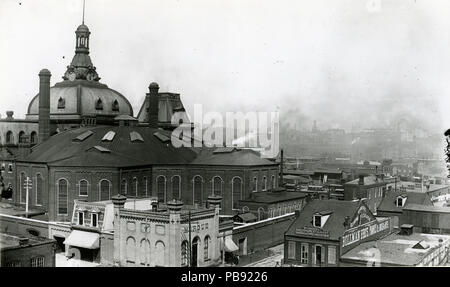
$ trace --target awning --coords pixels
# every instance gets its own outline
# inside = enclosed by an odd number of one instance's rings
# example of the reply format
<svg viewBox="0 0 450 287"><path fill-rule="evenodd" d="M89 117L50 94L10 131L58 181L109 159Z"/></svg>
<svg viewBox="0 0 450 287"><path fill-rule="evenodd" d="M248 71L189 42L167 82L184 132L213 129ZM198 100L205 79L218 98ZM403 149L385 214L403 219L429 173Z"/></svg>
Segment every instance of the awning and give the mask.
<svg viewBox="0 0 450 287"><path fill-rule="evenodd" d="M239 248L238 247L230 237L225 237L225 245L223 242L223 237L221 237L220 240L220 250L223 250L225 247L225 251L228 252L233 252L239 250Z"/></svg>
<svg viewBox="0 0 450 287"><path fill-rule="evenodd" d="M68 236L64 242L64 244L66 244L72 246L73 246L90 249L95 249L99 248L99 234L97 233L81 231L77 230L73 230L69 236Z"/></svg>

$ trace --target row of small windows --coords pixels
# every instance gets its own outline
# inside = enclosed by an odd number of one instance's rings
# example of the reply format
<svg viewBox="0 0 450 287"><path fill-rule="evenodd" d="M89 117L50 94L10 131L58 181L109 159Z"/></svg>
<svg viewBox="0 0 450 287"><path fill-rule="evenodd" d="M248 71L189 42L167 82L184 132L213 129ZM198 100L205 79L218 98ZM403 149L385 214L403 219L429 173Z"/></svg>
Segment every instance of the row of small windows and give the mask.
<svg viewBox="0 0 450 287"><path fill-rule="evenodd" d="M12 131L7 131L5 137L5 143L8 144L14 144L14 135ZM18 142L21 143L28 143L28 138L25 132L24 131L20 131L18 134ZM36 131L32 131L29 137L29 142L32 143L37 143L37 139L38 139Z"/></svg>
<svg viewBox="0 0 450 287"><path fill-rule="evenodd" d="M45 265L45 257L43 256L39 256L31 259L30 262L31 267L44 267ZM6 267L22 267L22 262L17 260L15 261L11 261L6 263Z"/></svg>
<svg viewBox="0 0 450 287"><path fill-rule="evenodd" d="M98 110L103 110L103 102L99 97L95 103L95 109ZM58 100L58 104L57 108L60 109L65 109L65 99L62 97L61 96ZM114 100L111 107L112 111L119 111L119 104L117 100Z"/></svg>
<svg viewBox="0 0 450 287"><path fill-rule="evenodd" d="M254 177L252 183L252 190L253 192L257 192L258 190L258 181L257 177ZM267 181L267 177L265 176L263 176L262 185L262 190L265 191L268 189ZM272 182L272 187L273 189L276 188L276 182L275 177L273 174L271 178L272 179L271 184Z"/></svg>
<svg viewBox="0 0 450 287"><path fill-rule="evenodd" d="M156 262L155 263L156 266L165 266L165 243L159 240L155 243L153 251L151 253L151 247L149 239L144 238L140 241L139 252L139 261L141 265L148 266L150 265L150 256L153 252ZM129 236L126 241L126 261L130 264L134 264L138 261L136 249L137 249L135 237Z"/></svg>
<svg viewBox="0 0 450 287"><path fill-rule="evenodd" d="M82 37L78 37L77 40L77 46L80 47L84 47L89 48L89 38Z"/></svg>

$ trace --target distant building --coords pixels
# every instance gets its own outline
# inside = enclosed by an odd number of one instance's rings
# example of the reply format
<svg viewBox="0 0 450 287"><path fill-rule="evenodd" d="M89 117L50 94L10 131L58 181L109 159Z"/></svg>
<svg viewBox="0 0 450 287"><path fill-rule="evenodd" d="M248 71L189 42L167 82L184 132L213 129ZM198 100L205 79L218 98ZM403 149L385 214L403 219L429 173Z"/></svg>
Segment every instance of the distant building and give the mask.
<svg viewBox="0 0 450 287"><path fill-rule="evenodd" d="M386 186L388 182L384 180L383 176L373 175L365 176L360 174L358 179L348 182L344 184L344 200L366 199L366 203L369 208L371 212L376 214L378 205L380 204L382 200L385 195L386 190Z"/></svg>
<svg viewBox="0 0 450 287"><path fill-rule="evenodd" d="M392 229L392 226L389 218L375 218L367 206L364 201L317 200L313 200L307 204L287 230L285 234L285 240L284 265L307 266L340 266L339 262L341 255L360 243L370 240L377 239L390 233Z"/></svg>
<svg viewBox="0 0 450 287"><path fill-rule="evenodd" d="M33 236L26 237L21 235L16 235L1 232L0 235L0 267L55 267L55 240L41 237Z"/></svg>
<svg viewBox="0 0 450 287"><path fill-rule="evenodd" d="M248 199L239 200L238 207L245 212L249 212L255 215L258 220L270 218L286 214L295 212L296 210L300 211L306 203L307 194L300 192L289 192L282 188L275 189L272 189L268 191L252 193Z"/></svg>
<svg viewBox="0 0 450 287"><path fill-rule="evenodd" d="M445 207L431 206L416 204L407 204L403 209L403 214L400 218L399 225L406 224L410 224L414 227L414 232L424 233L439 234L450 234L450 207Z"/></svg>

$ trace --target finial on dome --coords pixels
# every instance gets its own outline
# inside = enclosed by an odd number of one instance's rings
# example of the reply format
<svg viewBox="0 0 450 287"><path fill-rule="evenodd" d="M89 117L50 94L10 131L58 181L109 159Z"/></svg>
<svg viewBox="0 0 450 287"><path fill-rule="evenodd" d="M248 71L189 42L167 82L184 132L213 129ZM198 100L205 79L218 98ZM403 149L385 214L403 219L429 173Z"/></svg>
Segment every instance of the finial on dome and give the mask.
<svg viewBox="0 0 450 287"><path fill-rule="evenodd" d="M82 24L84 25L85 11L85 0L83 0L83 13Z"/></svg>

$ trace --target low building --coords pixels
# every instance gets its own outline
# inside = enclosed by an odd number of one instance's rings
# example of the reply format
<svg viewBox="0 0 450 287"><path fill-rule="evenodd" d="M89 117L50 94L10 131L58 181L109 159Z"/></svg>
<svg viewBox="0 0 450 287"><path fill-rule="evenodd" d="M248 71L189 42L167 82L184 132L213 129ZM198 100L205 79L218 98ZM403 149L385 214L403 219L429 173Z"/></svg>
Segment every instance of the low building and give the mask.
<svg viewBox="0 0 450 287"><path fill-rule="evenodd" d="M301 210L306 203L307 195L302 192L289 192L282 188L278 188L267 191L250 193L250 198L239 200L238 205L243 212L250 212L254 214L258 220L261 220L295 212L295 210Z"/></svg>
<svg viewBox="0 0 450 287"><path fill-rule="evenodd" d="M400 232L396 234L392 234L380 240L362 243L341 256L341 266L352 267L372 266L393 267L445 266L449 261L450 236L446 235L436 235L416 233L409 234Z"/></svg>
<svg viewBox="0 0 450 287"><path fill-rule="evenodd" d="M388 191L383 199L377 209L377 216L388 216L393 217L393 223L394 227L399 227L399 219L403 213L403 208L408 204L417 204L431 206L433 205L430 196L426 193L417 192L395 191Z"/></svg>
<svg viewBox="0 0 450 287"><path fill-rule="evenodd" d="M55 267L55 240L42 237L33 236L27 237L20 235L2 232L0 235L0 267Z"/></svg>
<svg viewBox="0 0 450 287"><path fill-rule="evenodd" d="M119 195L113 197L114 209L114 266L154 266L175 267L190 266L195 267L212 266L220 264L219 241L219 213L221 196L208 196L209 208L198 206L183 205L181 201L173 200L163 204L155 205L147 210L137 210L124 208L126 197Z"/></svg>
<svg viewBox="0 0 450 287"><path fill-rule="evenodd" d="M409 224L413 225L414 232L424 233L441 234L450 234L450 207L429 206L425 205L415 204L407 204L403 209L403 215L400 219L399 225L405 224Z"/></svg>
<svg viewBox="0 0 450 287"><path fill-rule="evenodd" d="M375 218L364 201L319 200L313 200L307 204L287 230L284 236L285 251L284 256L284 265L291 266L315 266L320 267L331 266L329 267L338 266L341 255L360 243L370 240L377 239L390 233L392 229L392 226L389 218Z"/></svg>

